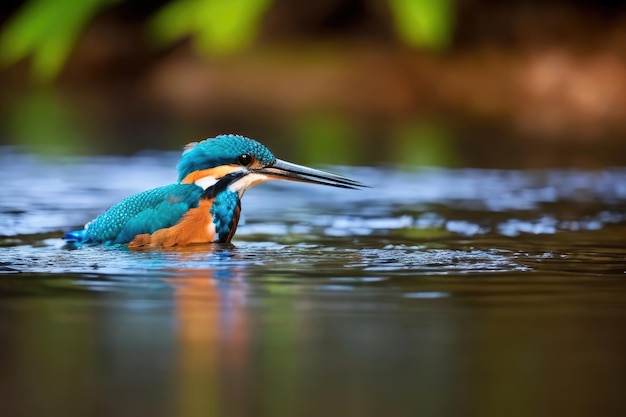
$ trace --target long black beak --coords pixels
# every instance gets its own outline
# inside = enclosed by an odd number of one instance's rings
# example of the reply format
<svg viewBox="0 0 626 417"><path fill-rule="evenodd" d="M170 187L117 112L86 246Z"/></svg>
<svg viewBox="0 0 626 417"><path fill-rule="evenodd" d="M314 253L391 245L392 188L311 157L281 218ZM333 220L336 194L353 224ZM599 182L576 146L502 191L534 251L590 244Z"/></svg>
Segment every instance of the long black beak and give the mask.
<svg viewBox="0 0 626 417"><path fill-rule="evenodd" d="M256 172L266 175L272 179L293 181L317 184L349 189L358 189L368 187L355 180L335 174L303 166L277 159L273 165L253 170Z"/></svg>

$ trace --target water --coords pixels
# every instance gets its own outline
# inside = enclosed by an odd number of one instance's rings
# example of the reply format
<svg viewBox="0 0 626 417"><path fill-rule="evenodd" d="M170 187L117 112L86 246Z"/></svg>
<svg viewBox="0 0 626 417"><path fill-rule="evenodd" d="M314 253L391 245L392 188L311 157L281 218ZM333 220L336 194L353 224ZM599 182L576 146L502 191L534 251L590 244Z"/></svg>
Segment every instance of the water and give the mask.
<svg viewBox="0 0 626 417"><path fill-rule="evenodd" d="M369 190L351 191L300 184L267 183L248 192L243 200L243 220L232 246L199 246L181 250L136 252L108 247L64 248L61 232L79 226L128 194L173 181L176 153L148 153L129 158L44 159L5 148L1 150L0 231L0 416L75 416L98 415L135 416L321 416L415 415L538 416L613 416L626 414L626 245L626 169L516 171L329 167L372 186Z"/></svg>

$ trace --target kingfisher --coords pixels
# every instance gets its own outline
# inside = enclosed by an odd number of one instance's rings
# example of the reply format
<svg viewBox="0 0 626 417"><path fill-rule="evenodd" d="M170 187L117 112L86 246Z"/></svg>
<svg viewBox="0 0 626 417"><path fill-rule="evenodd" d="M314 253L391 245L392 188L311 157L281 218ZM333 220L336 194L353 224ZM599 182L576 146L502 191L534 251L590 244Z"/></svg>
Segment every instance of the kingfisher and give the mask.
<svg viewBox="0 0 626 417"><path fill-rule="evenodd" d="M132 195L122 200L85 225L83 229L65 233L65 241L82 244L127 244L130 249L155 248L167 248L210 242L229 243L236 232L241 210L241 199L247 189L270 180L296 181L356 190L365 187L362 183L346 177L284 161L276 158L267 147L257 141L240 135L224 134L186 145L177 166L178 182Z"/></svg>

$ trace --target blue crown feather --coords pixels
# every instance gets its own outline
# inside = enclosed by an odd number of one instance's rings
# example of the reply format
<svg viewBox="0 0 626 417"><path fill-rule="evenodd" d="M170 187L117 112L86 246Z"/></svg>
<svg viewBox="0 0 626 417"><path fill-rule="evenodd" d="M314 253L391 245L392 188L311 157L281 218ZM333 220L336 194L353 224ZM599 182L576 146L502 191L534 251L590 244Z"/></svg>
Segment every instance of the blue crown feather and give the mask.
<svg viewBox="0 0 626 417"><path fill-rule="evenodd" d="M243 136L230 134L221 135L195 143L191 143L186 146L177 167L178 171L178 182L182 181L186 176L195 171L218 166L232 164L238 164L237 160L239 156L245 153L252 155L263 165L268 165L274 163L276 159L274 155L263 145L256 141Z"/></svg>

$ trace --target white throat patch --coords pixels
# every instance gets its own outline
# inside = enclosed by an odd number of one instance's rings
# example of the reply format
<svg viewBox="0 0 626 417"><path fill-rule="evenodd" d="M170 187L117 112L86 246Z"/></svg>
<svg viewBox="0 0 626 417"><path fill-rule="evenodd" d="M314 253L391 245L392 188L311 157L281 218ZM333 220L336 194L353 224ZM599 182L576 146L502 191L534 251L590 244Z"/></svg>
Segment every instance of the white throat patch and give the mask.
<svg viewBox="0 0 626 417"><path fill-rule="evenodd" d="M251 173L246 175L240 179L230 184L228 188L232 191L238 193L239 197L241 198L246 190L253 186L271 180L268 176L258 173Z"/></svg>
<svg viewBox="0 0 626 417"><path fill-rule="evenodd" d="M214 185L218 182L218 180L210 176L205 176L195 181L195 184L199 186L205 190Z"/></svg>

